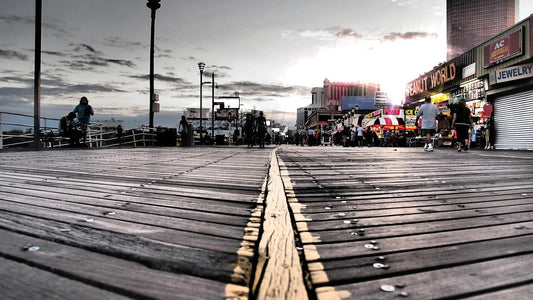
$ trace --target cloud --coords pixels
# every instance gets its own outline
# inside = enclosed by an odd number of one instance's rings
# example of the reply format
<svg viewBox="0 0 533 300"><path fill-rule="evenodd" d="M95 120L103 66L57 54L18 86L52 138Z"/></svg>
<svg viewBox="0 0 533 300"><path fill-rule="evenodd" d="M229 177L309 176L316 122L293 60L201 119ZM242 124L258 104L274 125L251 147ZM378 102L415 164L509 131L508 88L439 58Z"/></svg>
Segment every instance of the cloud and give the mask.
<svg viewBox="0 0 533 300"><path fill-rule="evenodd" d="M120 37L111 37L104 39L104 45L117 48L130 50L131 51L138 50L138 48L147 48L147 46L140 42L138 42L126 40Z"/></svg>
<svg viewBox="0 0 533 300"><path fill-rule="evenodd" d="M172 76L168 76L159 74L154 74L154 80L162 81L164 82L168 82L184 86L190 86L193 84L181 78ZM127 76L130 78L146 81L150 79L150 75L148 74L144 74L146 75L135 75Z"/></svg>
<svg viewBox="0 0 533 300"><path fill-rule="evenodd" d="M7 16L0 16L0 20L1 20L9 24L17 24L15 23L30 25L35 25L34 17L26 17L11 15ZM51 34L57 37L68 36L72 36L72 34L66 29L61 25L44 22L43 21L42 26L45 29L51 30L54 32Z"/></svg>
<svg viewBox="0 0 533 300"><path fill-rule="evenodd" d="M28 56L19 52L10 50L4 50L0 49L0 59L4 58L7 59L17 59L21 60L26 61L28 60Z"/></svg>
<svg viewBox="0 0 533 300"><path fill-rule="evenodd" d="M404 40L410 40L419 38L426 39L436 39L438 38L438 34L436 33L420 32L407 32L403 33L389 33L383 36L383 40L387 41Z"/></svg>
<svg viewBox="0 0 533 300"><path fill-rule="evenodd" d="M69 60L65 60L59 61L72 69L78 70L89 71L95 70L95 67L106 67L112 64L133 68L137 65L131 60L118 59L106 58L103 52L97 50L93 47L89 45L81 43L83 44L71 44L68 46L72 47L72 51L76 54L68 55ZM59 54L59 52L54 52L54 54Z"/></svg>
<svg viewBox="0 0 533 300"><path fill-rule="evenodd" d="M398 6L405 6L409 5L413 3L413 1L409 0L392 0L392 4L393 3Z"/></svg>
<svg viewBox="0 0 533 300"><path fill-rule="evenodd" d="M242 96L249 97L253 97L257 101L264 102L271 101L275 98L286 97L292 95L309 95L309 87L293 86L288 86L269 84L264 84L247 81L242 81L240 82L234 82L227 84L223 84L219 89L223 91L238 91Z"/></svg>
<svg viewBox="0 0 533 300"><path fill-rule="evenodd" d="M322 40L334 40L340 37L345 37L362 38L363 36L362 34L358 33L352 29L339 26L336 26L323 29L313 29L293 30L289 30L282 33L283 38L297 38L295 37L304 38L308 38Z"/></svg>
<svg viewBox="0 0 533 300"><path fill-rule="evenodd" d="M85 50L89 51L91 53L102 55L103 53L99 51L96 51L93 47L86 44L72 44L72 43L68 45L70 46L74 46L74 51L77 52L85 52Z"/></svg>
<svg viewBox="0 0 533 300"><path fill-rule="evenodd" d="M297 37L302 38L309 38L321 40L335 40L339 38L351 38L359 40L362 39L376 39L386 41L403 40L407 40L420 38L429 39L438 39L438 33L420 32L393 32L384 34L380 36L371 35L367 36L352 29L338 26L328 28L315 30L305 29L307 30L292 30L282 33L283 37L288 38L293 38ZM396 1L396 5L404 5L408 2L402 1Z"/></svg>

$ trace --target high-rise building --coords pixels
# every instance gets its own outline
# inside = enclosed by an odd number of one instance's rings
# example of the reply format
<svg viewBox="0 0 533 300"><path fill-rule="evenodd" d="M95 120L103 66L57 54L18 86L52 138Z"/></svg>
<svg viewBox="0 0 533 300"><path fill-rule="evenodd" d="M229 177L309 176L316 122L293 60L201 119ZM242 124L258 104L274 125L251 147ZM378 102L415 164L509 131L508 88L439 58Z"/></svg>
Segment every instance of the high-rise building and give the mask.
<svg viewBox="0 0 533 300"><path fill-rule="evenodd" d="M346 96L374 96L375 92L380 90L380 85L375 83L355 82L348 83L342 82L331 82L326 78L323 86L324 94L322 100L322 106L327 108L331 110L340 110L342 103L342 98Z"/></svg>
<svg viewBox="0 0 533 300"><path fill-rule="evenodd" d="M447 0L446 12L447 16L447 61L464 53L514 25L518 16L518 0Z"/></svg>

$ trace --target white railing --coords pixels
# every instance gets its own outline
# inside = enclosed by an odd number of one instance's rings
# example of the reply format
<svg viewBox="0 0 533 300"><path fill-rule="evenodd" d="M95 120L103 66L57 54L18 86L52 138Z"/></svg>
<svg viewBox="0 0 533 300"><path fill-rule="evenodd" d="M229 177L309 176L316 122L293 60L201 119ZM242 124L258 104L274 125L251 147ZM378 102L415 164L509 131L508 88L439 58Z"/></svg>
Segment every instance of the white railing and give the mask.
<svg viewBox="0 0 533 300"><path fill-rule="evenodd" d="M104 128L102 123L91 123L88 128L88 132L86 141L88 147L100 148L118 146L131 146L135 147L144 146L153 146L156 142L156 135L153 129L147 127L143 127L124 131L121 144L119 140L115 129L108 129ZM33 120L34 116L30 115L0 111L0 150L8 148L30 148L34 141L34 129ZM60 136L57 130L59 119L41 117L41 123L40 141L44 148L54 148L69 147L70 143L68 138Z"/></svg>

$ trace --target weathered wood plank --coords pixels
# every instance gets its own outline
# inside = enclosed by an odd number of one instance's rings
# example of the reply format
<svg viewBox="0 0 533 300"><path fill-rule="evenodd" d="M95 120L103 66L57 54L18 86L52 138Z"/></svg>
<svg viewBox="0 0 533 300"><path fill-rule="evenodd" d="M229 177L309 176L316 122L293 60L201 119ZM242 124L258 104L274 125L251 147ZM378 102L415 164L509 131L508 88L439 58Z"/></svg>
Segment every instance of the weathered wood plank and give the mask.
<svg viewBox="0 0 533 300"><path fill-rule="evenodd" d="M58 238L60 240L66 236L72 239L72 236L67 234L60 234L61 230L69 231L78 228L87 231L92 229L107 232L111 234L115 233L127 235L133 235L140 238L165 243L180 245L189 247L214 251L230 254L234 254L240 245L246 242L239 240L213 236L208 236L195 233L179 231L148 225L129 223L108 219L92 219L96 220L90 223L86 222L87 216L78 216L74 215L67 218L57 218L54 211L33 215L1 211L0 227L13 230L29 235L35 235L44 238L48 236L52 239ZM244 237L255 238L256 232L247 232Z"/></svg>
<svg viewBox="0 0 533 300"><path fill-rule="evenodd" d="M172 273L158 270L153 266L149 268L143 264L97 253L79 248L13 233L0 229L0 236L2 240L0 247L0 256L8 257L29 266L33 266L46 271L59 274L67 280L73 281L72 286L84 284L94 286L93 290L102 289L126 296L138 298L146 298L173 299L178 293L182 299L200 297L204 299L218 299L224 294L226 286L225 282L219 282L177 273ZM64 299L72 296L65 297L64 290L68 285L58 284L57 298ZM27 245L39 246L39 250L32 252L20 250ZM16 285L24 289L22 283L29 284L23 276ZM98 291L96 295L105 294L105 291ZM42 285L51 288L45 281ZM95 293L86 288L88 293ZM42 294L43 298L50 298ZM78 298L85 298L83 294Z"/></svg>
<svg viewBox="0 0 533 300"><path fill-rule="evenodd" d="M429 220L415 223L399 222L386 222L391 217L359 219L356 224L346 224L342 221L344 227L336 230L327 229L318 231L309 229L315 222L308 223L301 230L302 239L304 242L311 241L315 244L320 243L328 243L348 241L374 239L388 237L396 237L417 234L424 234L463 229L468 229L507 224L512 224L531 221L533 212L529 211L522 212L519 208L501 208L498 213L494 215L490 214L485 216L473 216L460 219L440 220ZM360 229L364 229L364 234L359 234Z"/></svg>
<svg viewBox="0 0 533 300"><path fill-rule="evenodd" d="M86 226L84 222L80 225L74 223L69 225L58 222L56 226L50 228L51 222L45 224L28 226L1 227L7 229L13 228L24 234L44 239L51 240L112 256L133 260L151 267L166 271L182 273L229 283L233 281L234 271L234 264L237 260L238 245L232 249L224 249L225 253L221 251L196 248L190 246L175 244L165 241L162 235L160 241L143 237L143 234L127 234L119 232L112 232ZM16 220L5 221L4 213L0 214L2 224L12 225ZM226 253L234 250L233 254ZM100 223L96 219L93 223ZM35 230L29 232L29 228ZM61 230L69 230L64 232Z"/></svg>
<svg viewBox="0 0 533 300"><path fill-rule="evenodd" d="M443 269L381 279L359 283L336 286L336 290L349 294L351 299L397 299L401 292L405 292L412 299L427 299L460 298L479 295L491 290L503 289L517 285L530 283L533 279L533 272L517 272L517 270L530 270L533 266L533 253L506 258ZM317 288L318 299L328 299L330 290ZM382 285L395 286L395 292L386 292L381 290Z"/></svg>
<svg viewBox="0 0 533 300"><path fill-rule="evenodd" d="M211 224L205 221L185 219L177 217L172 217L157 215L153 215L127 210L129 205L122 207L117 207L110 211L110 207L99 207L81 204L69 203L48 199L44 201L38 198L24 197L12 197L12 195L2 195L0 203L0 209L7 211L43 216L46 212L51 219L55 214L55 218L59 218L67 220L70 222L79 222L91 218L96 222L100 222L109 219L119 220L131 223L150 225L159 227L223 237L238 239L242 238L243 228L246 224L247 220L243 218L241 226L233 226L217 223Z"/></svg>
<svg viewBox="0 0 533 300"><path fill-rule="evenodd" d="M348 282L354 282L365 281L424 271L441 269L449 267L502 258L512 256L532 253L533 235L514 237L483 241L476 243L465 243L426 249L414 249L403 252L391 252L390 254L353 257L348 257L343 259L331 260L309 265L314 284L319 286L325 284L340 284ZM387 266L386 268L376 268L372 266L376 263L381 263Z"/></svg>
<svg viewBox="0 0 533 300"><path fill-rule="evenodd" d="M0 289L3 299L34 299L38 298L45 299L64 299L68 298L75 299L92 299L96 300L107 299L130 299L129 297L125 297L115 293L107 291L82 283L20 263L0 257L0 279Z"/></svg>
<svg viewBox="0 0 533 300"><path fill-rule="evenodd" d="M223 214L212 212L205 212L193 210L188 208L184 209L177 207L156 205L152 202L146 203L146 200L141 198L134 202L135 198L131 197L126 205L121 201L114 200L109 197L99 198L76 195L76 196L66 193L60 194L50 191L39 191L28 189L23 191L9 187L3 187L3 194L0 198L10 201L44 206L67 210L80 211L76 208L82 207L97 208L103 211L126 211L146 214L155 217L161 216L168 217L172 217L189 220L206 221L210 223L217 223L226 225L239 226L246 224L246 219L242 216L249 217L250 213L250 209L243 211L244 215ZM125 219L132 218L132 220L140 221L137 216L133 215L121 214Z"/></svg>
<svg viewBox="0 0 533 300"><path fill-rule="evenodd" d="M326 220L315 220L314 216L309 217L304 214L304 218L317 221L307 225L310 231L355 228L365 226L374 226L393 225L417 223L430 221L435 222L484 216L488 216L504 214L514 211L520 211L531 212L533 209L533 204L520 204L522 205L489 207L484 208L480 206L472 208L464 208L460 207L457 211L453 206L450 211L439 212L428 209L424 211L413 212L412 214L387 214L387 212L375 213L375 217L371 212L348 211L332 214L330 214ZM357 220L357 224L344 223L352 220Z"/></svg>

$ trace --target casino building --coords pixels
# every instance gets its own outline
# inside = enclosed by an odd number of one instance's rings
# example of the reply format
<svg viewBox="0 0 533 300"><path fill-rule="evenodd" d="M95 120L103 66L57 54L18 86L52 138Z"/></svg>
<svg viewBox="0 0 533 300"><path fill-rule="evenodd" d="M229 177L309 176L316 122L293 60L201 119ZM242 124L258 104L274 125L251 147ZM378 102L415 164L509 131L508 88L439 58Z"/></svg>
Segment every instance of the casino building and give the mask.
<svg viewBox="0 0 533 300"><path fill-rule="evenodd" d="M425 96L430 96L444 114L450 115L450 107L460 99L466 99L469 106L480 126L486 127L492 130L491 135L494 148L499 149L533 150L533 14L513 26L478 45L470 50L439 65L407 84L406 89L406 102L412 104L419 103Z"/></svg>

